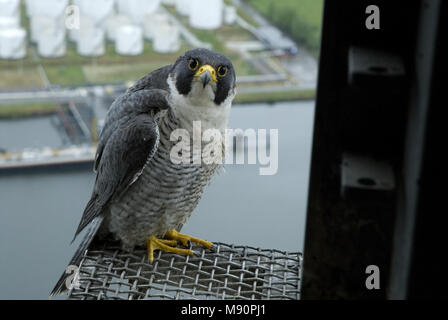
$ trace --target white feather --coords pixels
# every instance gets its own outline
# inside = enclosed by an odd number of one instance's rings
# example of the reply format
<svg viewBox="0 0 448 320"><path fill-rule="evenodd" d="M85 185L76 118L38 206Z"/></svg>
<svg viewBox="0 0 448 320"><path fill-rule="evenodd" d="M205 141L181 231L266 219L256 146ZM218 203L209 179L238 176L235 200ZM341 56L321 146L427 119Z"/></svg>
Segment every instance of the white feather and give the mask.
<svg viewBox="0 0 448 320"><path fill-rule="evenodd" d="M182 125L188 130L192 132L193 121L201 121L201 127L202 131L209 129L218 129L223 134L227 126L232 102L235 93L233 90L228 96L220 105L216 105L214 101L215 98L216 84L208 85L204 88L199 81L193 81L192 87L188 95L183 95L179 93L175 85L175 80L171 76L166 80L170 88L170 104L175 116L182 121Z"/></svg>

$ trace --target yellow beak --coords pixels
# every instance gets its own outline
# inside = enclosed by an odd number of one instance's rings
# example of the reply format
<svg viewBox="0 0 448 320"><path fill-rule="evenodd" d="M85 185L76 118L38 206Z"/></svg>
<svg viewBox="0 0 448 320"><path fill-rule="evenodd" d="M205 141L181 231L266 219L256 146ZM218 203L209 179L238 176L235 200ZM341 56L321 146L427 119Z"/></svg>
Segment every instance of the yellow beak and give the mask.
<svg viewBox="0 0 448 320"><path fill-rule="evenodd" d="M204 65L199 68L199 69L194 76L195 77L199 79L202 82L204 89L206 85L212 81L217 83L216 72L216 71L212 66L208 65Z"/></svg>

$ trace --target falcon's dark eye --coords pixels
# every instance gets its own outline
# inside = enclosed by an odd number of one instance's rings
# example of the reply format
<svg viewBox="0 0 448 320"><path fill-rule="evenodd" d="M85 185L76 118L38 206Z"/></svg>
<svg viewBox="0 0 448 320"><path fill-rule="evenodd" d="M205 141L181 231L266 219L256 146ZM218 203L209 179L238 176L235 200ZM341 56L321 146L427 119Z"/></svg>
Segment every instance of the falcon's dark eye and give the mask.
<svg viewBox="0 0 448 320"><path fill-rule="evenodd" d="M189 69L193 71L197 70L197 69L199 65L199 63L197 59L192 59L194 58L190 59L188 65Z"/></svg>
<svg viewBox="0 0 448 320"><path fill-rule="evenodd" d="M228 70L229 69L225 66L219 66L217 72L219 77L223 77L227 74Z"/></svg>

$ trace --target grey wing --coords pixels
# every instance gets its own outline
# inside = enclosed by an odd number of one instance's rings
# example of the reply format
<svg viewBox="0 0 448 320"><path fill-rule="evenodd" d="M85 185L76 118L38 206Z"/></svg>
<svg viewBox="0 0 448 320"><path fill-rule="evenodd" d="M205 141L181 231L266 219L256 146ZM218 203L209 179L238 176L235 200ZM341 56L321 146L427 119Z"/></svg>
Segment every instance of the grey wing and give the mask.
<svg viewBox="0 0 448 320"><path fill-rule="evenodd" d="M104 146L97 168L97 174L94 189L91 197L85 209L74 238L95 218L102 214L104 208L113 201L118 199L139 176L148 160L153 156L157 149L159 138L159 133L157 123L149 114L143 113L119 122L115 129L110 135Z"/></svg>
<svg viewBox="0 0 448 320"><path fill-rule="evenodd" d="M158 109L166 109L168 106L166 99L168 95L168 90L167 79L169 74L172 69L172 65L168 65L153 71L142 78L129 88L126 93L119 97L114 101L109 109L104 126L102 130L95 157L94 170L96 173L105 146L107 141L118 125L120 120L127 119L137 114L147 113L151 110Z"/></svg>
<svg viewBox="0 0 448 320"><path fill-rule="evenodd" d="M79 267L83 256L94 238L96 233L100 227L103 220L103 216L98 216L97 218L93 219L83 239L75 252L68 265L77 266ZM67 279L70 275L64 271L58 280L55 286L51 292L50 297L55 295L59 293L65 293L69 288L66 284Z"/></svg>
<svg viewBox="0 0 448 320"><path fill-rule="evenodd" d="M94 164L94 169L97 173L94 189L91 198L87 204L72 242L76 237L93 219L101 214L105 206L115 197L123 192L142 169L148 158L157 147L158 139L158 126L149 114L168 108L167 97L167 91L160 89L144 89L136 91L128 92L116 99L111 106L106 118L105 125L101 133ZM144 144L141 139L147 140ZM125 157L124 161L119 157Z"/></svg>
<svg viewBox="0 0 448 320"><path fill-rule="evenodd" d="M127 93L116 100L112 105L106 120L106 124L101 134L94 168L98 168L93 194L86 207L76 232L75 237L89 224L89 228L69 264L79 266L83 255L94 238L102 223L104 216L102 215L104 207L114 200L119 198L138 177L148 160L153 156L157 149L159 138L157 123L149 114L168 107L166 100L167 92L163 90L139 90L141 91ZM64 271L50 295L65 291L64 286L68 275Z"/></svg>
<svg viewBox="0 0 448 320"><path fill-rule="evenodd" d="M168 92L162 89L144 89L137 91L129 91L116 99L112 104L108 112L103 129L102 129L95 157L94 170L96 172L102 156L105 146L113 132L116 130L121 123L127 121L138 114L149 113L154 110L162 110L168 108L167 98Z"/></svg>

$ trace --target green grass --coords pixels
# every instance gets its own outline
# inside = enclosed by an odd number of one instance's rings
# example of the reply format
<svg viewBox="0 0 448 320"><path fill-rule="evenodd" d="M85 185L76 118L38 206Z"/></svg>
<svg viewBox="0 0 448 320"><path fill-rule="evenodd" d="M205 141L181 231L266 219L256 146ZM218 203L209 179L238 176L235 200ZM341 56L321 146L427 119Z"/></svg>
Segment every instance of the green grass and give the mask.
<svg viewBox="0 0 448 320"><path fill-rule="evenodd" d="M54 59L41 59L49 80L52 84L67 85L79 85L101 83L119 83L131 80L137 80L146 74L164 65L172 63L178 56L184 48L175 53L167 54L160 54L153 51L150 43L145 41L143 54L138 56L122 56L116 53L112 43L107 43L105 55L98 57L83 57L77 54L74 46L70 45L67 50L67 56Z"/></svg>
<svg viewBox="0 0 448 320"><path fill-rule="evenodd" d="M209 31L210 30L200 30L198 29L190 28L190 31L195 34L197 38L201 41L206 43L210 43L213 47L213 50L223 53L224 53L226 48L225 47L224 42L219 39L214 33Z"/></svg>
<svg viewBox="0 0 448 320"><path fill-rule="evenodd" d="M24 67L20 67L18 64L15 68L11 68L7 69L0 67L0 90L10 90L20 88L28 89L37 88L43 88L44 84L37 70L37 67L30 66Z"/></svg>
<svg viewBox="0 0 448 320"><path fill-rule="evenodd" d="M251 64L250 64L246 61L240 56L236 54L228 54L227 56L231 61L234 67L235 73L236 71L236 76L254 75L258 74Z"/></svg>
<svg viewBox="0 0 448 320"><path fill-rule="evenodd" d="M83 68L84 73L89 83L120 83L128 81L134 81L140 79L148 73L164 65L169 64L168 60L167 62L161 64L159 63L150 62L127 64L116 64L108 65L100 64L84 65Z"/></svg>
<svg viewBox="0 0 448 320"><path fill-rule="evenodd" d="M236 5L237 13L243 20L244 20L255 27L258 27L258 23L248 14L243 10L237 6ZM234 6L233 2L229 0L224 0L224 3L227 5Z"/></svg>
<svg viewBox="0 0 448 320"><path fill-rule="evenodd" d="M24 68L33 67L35 66L35 62L33 61L31 51L29 46L27 49L27 54L25 58L21 59L14 60L4 59L0 59L0 70L11 69L17 69L22 67Z"/></svg>
<svg viewBox="0 0 448 320"><path fill-rule="evenodd" d="M124 56L115 52L115 48L113 43L108 41L105 48L105 55L98 57L86 57L82 56L77 53L75 44L71 43L67 44L67 51L65 56L58 58L45 58L39 57L39 62L45 66L52 65L81 65L102 64L106 65L113 64L123 64L139 62L144 62L173 61L178 57L180 53L187 49L183 45L180 50L174 53L164 54L158 53L153 50L150 41L144 41L144 49L142 54L137 56Z"/></svg>
<svg viewBox="0 0 448 320"><path fill-rule="evenodd" d="M243 93L235 95L234 103L244 104L247 103L270 102L288 101L301 100L310 100L315 99L315 92L314 88L309 90L296 90L281 92L275 92L253 93Z"/></svg>
<svg viewBox="0 0 448 320"><path fill-rule="evenodd" d="M322 19L323 9L323 0L244 0L261 13L281 29L288 34L296 41L302 44L312 52L317 57L320 45L320 39Z"/></svg>
<svg viewBox="0 0 448 320"><path fill-rule="evenodd" d="M41 103L37 104L17 105L0 105L0 118L29 117L27 116L44 115L54 113L57 111L57 107L53 104L47 103Z"/></svg>
<svg viewBox="0 0 448 320"><path fill-rule="evenodd" d="M81 66L77 65L51 65L44 67L46 75L49 80L51 84L55 84L63 86L78 85L83 85L88 84L85 77Z"/></svg>

